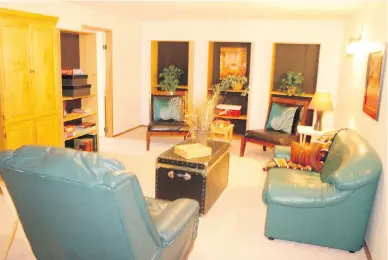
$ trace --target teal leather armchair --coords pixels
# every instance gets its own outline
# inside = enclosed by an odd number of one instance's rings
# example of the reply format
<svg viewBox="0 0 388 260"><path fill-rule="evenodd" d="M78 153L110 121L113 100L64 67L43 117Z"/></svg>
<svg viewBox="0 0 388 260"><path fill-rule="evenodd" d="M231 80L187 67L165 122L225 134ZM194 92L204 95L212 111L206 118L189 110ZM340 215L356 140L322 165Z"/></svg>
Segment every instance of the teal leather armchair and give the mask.
<svg viewBox="0 0 388 260"><path fill-rule="evenodd" d="M379 179L382 169L382 165L378 156L371 146L353 130L346 129L340 131L335 138L321 173L311 172L289 169L273 168L268 171L262 197L267 206L267 213L265 227L265 236L271 239L281 239L334 248L355 252L362 248ZM274 150L274 156L285 158L290 157L290 147L277 146Z"/></svg>
<svg viewBox="0 0 388 260"><path fill-rule="evenodd" d="M40 260L62 259L66 260L87 259L100 260L113 259L148 260L154 259L169 260L179 260L187 257L196 237L199 215L199 206L196 201L188 199L180 199L170 202L143 197L141 188L135 175L126 171L123 165L116 160L103 157L96 153L90 153L61 148L34 146L25 146L14 151L0 152L0 169L16 208L22 225L35 257Z"/></svg>

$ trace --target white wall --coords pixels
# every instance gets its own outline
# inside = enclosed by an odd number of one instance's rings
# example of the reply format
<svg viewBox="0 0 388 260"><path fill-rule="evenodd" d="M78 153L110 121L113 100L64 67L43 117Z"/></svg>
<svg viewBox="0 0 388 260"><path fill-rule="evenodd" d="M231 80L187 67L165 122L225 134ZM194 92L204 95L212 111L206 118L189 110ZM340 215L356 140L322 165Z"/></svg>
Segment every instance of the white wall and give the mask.
<svg viewBox="0 0 388 260"><path fill-rule="evenodd" d="M376 150L380 156L383 163L384 170L380 179L373 211L370 221L366 240L374 260L387 260L386 248L387 238L386 234L387 226L387 194L386 196L387 185L387 107L388 67L386 67L379 119L376 121L362 111L362 107L365 87L367 59L367 54L359 54L349 58L346 54L346 46L350 37L357 37L363 30L363 36L366 42L381 42L386 41L388 35L387 30L386 19L384 2L378 3L372 3L361 5L353 17L347 21L344 33L344 43L342 53L340 80L340 85L338 92L336 115L336 128L346 127L356 129Z"/></svg>
<svg viewBox="0 0 388 260"><path fill-rule="evenodd" d="M140 60L140 24L129 19L116 14L113 15L108 13L95 11L75 4L59 2L31 3L7 3L1 2L0 7L30 12L54 16L59 17L57 28L72 30L81 30L81 25L97 26L103 28L111 29L113 33L113 120L114 135L125 131L140 124L140 101L138 97L140 96L140 70L139 66Z"/></svg>
<svg viewBox="0 0 388 260"><path fill-rule="evenodd" d="M250 90L248 112L249 117L248 128L260 128L264 126L267 112L272 60L272 47L274 42L297 43L308 43L321 44L320 59L317 84L317 89L327 90L331 91L334 104L336 100L339 72L340 56L342 40L342 21L319 21L307 20L303 21L293 20L257 20L253 21L215 21L207 22L203 21L179 22L146 22L142 24L142 65L141 84L142 92L141 96L142 104L141 124L148 124L149 118L150 72L151 40L177 40L194 41L194 102L199 102L206 96L208 51L208 41L217 41L252 42ZM323 119L324 128L334 128L334 113L326 113Z"/></svg>

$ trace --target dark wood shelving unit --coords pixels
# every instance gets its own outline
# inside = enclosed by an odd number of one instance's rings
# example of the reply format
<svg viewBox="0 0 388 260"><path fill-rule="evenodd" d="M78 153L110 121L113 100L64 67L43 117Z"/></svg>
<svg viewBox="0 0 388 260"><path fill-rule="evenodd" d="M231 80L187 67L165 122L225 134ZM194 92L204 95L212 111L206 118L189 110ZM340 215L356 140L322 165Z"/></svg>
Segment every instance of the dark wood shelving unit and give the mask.
<svg viewBox="0 0 388 260"><path fill-rule="evenodd" d="M249 79L247 85L249 86L251 43L245 42L209 42L208 72L208 82L207 86L208 94L212 92L212 85L220 82L221 76L220 59L221 61L221 48L225 47L228 48L246 48L246 72L245 76ZM240 95L245 91L243 90L237 90L229 89L223 92L224 98L222 104L238 105L242 105L241 115L237 117L229 116L219 116L218 118L229 120L234 125L234 129L233 133L239 135L244 134L246 130L248 117L248 103L249 93L245 96Z"/></svg>

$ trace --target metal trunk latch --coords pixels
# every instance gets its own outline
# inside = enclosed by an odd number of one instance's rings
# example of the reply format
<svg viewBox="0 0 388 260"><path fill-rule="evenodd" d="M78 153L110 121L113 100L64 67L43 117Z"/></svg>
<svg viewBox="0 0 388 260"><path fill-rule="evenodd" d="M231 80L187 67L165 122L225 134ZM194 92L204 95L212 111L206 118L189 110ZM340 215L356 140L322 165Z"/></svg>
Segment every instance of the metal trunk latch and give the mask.
<svg viewBox="0 0 388 260"><path fill-rule="evenodd" d="M181 174L182 173L175 174L174 171L172 171L172 170L168 172L168 177L172 179L176 176L179 177L180 177L186 180L186 181L191 179L191 175L190 174L186 172L187 173Z"/></svg>

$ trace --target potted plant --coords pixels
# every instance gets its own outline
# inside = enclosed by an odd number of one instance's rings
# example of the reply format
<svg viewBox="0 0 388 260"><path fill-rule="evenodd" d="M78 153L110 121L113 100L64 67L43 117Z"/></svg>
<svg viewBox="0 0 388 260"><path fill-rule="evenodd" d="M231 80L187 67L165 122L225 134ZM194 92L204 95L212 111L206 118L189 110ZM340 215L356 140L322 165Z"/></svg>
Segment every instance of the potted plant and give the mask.
<svg viewBox="0 0 388 260"><path fill-rule="evenodd" d="M246 95L248 88L246 85L248 81L247 77L243 76L228 75L227 77L223 79L218 83L214 85L213 84L213 89L216 89L220 91L223 91L228 89L231 88L234 90L239 91L243 89L245 87L244 92L243 90L242 95Z"/></svg>
<svg viewBox="0 0 388 260"><path fill-rule="evenodd" d="M281 80L281 82L278 90L282 92L284 92L291 96L292 95L298 94L302 94L303 93L303 89L302 85L304 80L304 78L301 72L297 72L289 71Z"/></svg>
<svg viewBox="0 0 388 260"><path fill-rule="evenodd" d="M183 70L179 68L172 64L168 67L163 69L163 71L159 74L159 78L163 79L162 80L158 86L159 87L164 91L168 91L169 92L174 93L179 84L179 80L182 74L183 74Z"/></svg>
<svg viewBox="0 0 388 260"><path fill-rule="evenodd" d="M247 77L243 76L233 75L228 75L225 80L229 82L233 90L237 90L238 91L242 89L245 85L248 82Z"/></svg>

